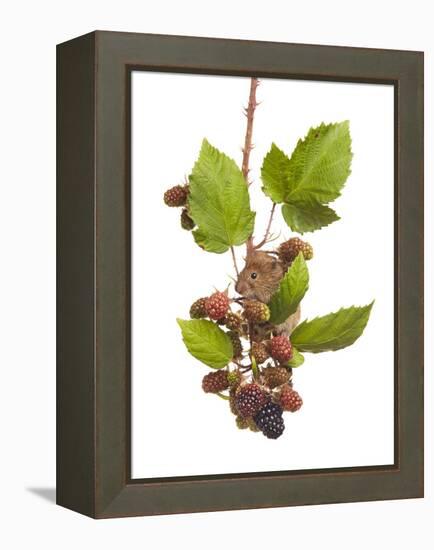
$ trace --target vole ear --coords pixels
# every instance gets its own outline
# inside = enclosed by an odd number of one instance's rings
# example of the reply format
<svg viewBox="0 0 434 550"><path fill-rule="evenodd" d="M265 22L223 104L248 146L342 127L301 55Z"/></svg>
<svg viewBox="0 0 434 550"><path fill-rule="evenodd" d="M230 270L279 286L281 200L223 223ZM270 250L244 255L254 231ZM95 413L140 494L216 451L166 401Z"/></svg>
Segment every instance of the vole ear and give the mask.
<svg viewBox="0 0 434 550"><path fill-rule="evenodd" d="M283 266L281 261L277 258L273 258L272 263L272 270L280 270L280 271L284 270L284 266Z"/></svg>

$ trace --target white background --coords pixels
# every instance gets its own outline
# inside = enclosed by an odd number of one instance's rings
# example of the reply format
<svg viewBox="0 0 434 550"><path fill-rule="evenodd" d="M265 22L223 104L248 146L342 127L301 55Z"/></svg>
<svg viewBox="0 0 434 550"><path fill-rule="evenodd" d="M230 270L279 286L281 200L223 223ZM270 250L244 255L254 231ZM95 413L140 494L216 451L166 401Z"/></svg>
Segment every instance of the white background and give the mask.
<svg viewBox="0 0 434 550"><path fill-rule="evenodd" d="M433 483L433 307L433 228L432 216L433 140L432 107L434 66L433 59L432 19L427 1L346 3L338 0L291 3L276 0L240 2L221 0L216 4L191 1L148 3L141 1L50 2L45 0L38 2L16 2L3 5L1 23L2 80L0 109L2 150L0 218L2 240L1 331L1 359L2 377L0 407L2 432L1 474L2 482L0 545L8 549L24 548L71 549L95 547L168 548L172 545L214 549L229 545L258 549L271 546L304 548L363 549L367 547L405 549L416 546L424 550L433 548L434 536L432 522L434 510ZM55 506L52 501L55 482L55 153L55 44L96 28L105 29L344 45L426 50L426 184L427 225L426 230L427 327L426 388L426 499L418 500L275 509L114 520L96 522Z"/></svg>
<svg viewBox="0 0 434 550"><path fill-rule="evenodd" d="M366 331L355 345L338 353L306 354L305 364L294 372L294 383L305 402L298 414L285 414L286 432L275 442L255 433L237 430L227 402L201 391L201 379L210 369L188 355L175 318L188 318L189 305L197 298L212 293L214 285L222 291L231 281L228 274L235 276L229 252L217 255L202 251L179 225L180 210L167 208L161 199L165 189L183 180L183 175L192 171L203 137L241 164L241 148L247 123L241 108L247 103L250 81L245 78L162 74L134 72L132 89L133 151L132 182L133 238L132 338L133 394L133 478L384 464L393 464L393 162L393 86L263 79L256 93L260 106L256 109L250 167L252 207L257 213L255 234L261 239L268 220L271 201L261 192L260 166L273 141L290 155L299 137L303 137L312 125L349 119L353 153L352 171L341 197L332 204L342 219L321 231L304 235L314 248L314 259L308 263L311 286L302 304L302 316L312 318L353 304L364 305L376 300ZM277 243L292 235L281 216L279 207L271 230L282 236ZM240 267L246 247L236 247Z"/></svg>

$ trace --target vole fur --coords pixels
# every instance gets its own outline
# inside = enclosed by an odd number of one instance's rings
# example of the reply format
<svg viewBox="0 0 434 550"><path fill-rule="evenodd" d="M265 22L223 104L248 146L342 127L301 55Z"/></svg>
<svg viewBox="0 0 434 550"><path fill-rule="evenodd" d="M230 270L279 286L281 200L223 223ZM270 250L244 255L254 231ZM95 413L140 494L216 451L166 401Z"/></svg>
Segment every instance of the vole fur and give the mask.
<svg viewBox="0 0 434 550"><path fill-rule="evenodd" d="M246 299L257 300L268 304L273 294L278 290L280 282L285 274L288 266L284 264L274 255L264 251L253 250L248 252L246 258L244 267L240 273L235 287L236 291ZM275 328L275 334L286 334L288 337L300 320L300 306L297 311L288 317L286 321Z"/></svg>

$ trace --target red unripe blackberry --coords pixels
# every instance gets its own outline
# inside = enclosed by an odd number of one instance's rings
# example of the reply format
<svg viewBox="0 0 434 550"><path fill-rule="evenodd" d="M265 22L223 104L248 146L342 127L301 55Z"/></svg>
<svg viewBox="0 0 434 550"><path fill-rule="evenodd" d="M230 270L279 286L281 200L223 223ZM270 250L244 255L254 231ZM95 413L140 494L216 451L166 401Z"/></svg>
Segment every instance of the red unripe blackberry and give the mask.
<svg viewBox="0 0 434 550"><path fill-rule="evenodd" d="M252 300L248 300L243 303L244 317L249 321L253 323L260 323L268 321L270 318L270 312L269 308L266 304L259 301Z"/></svg>
<svg viewBox="0 0 434 550"><path fill-rule="evenodd" d="M283 412L281 406L272 402L268 402L255 414L254 419L255 422L258 427L267 438L276 439L281 436L285 428L282 414Z"/></svg>
<svg viewBox="0 0 434 550"><path fill-rule="evenodd" d="M247 417L252 416L268 401L266 396L258 385L254 383L250 383L241 387L236 394L236 407L239 413L243 417Z"/></svg>
<svg viewBox="0 0 434 550"><path fill-rule="evenodd" d="M289 386L283 386L280 397L280 404L283 410L293 412L295 412L300 409L303 403L302 399L298 393Z"/></svg>
<svg viewBox="0 0 434 550"><path fill-rule="evenodd" d="M290 376L289 371L284 367L267 367L262 371L263 373L264 379L267 386L271 389L273 389L284 384L289 380Z"/></svg>
<svg viewBox="0 0 434 550"><path fill-rule="evenodd" d="M261 364L265 362L270 356L268 352L267 348L265 344L261 342L254 342L253 341L251 351L252 349L252 354L256 360L257 364Z"/></svg>
<svg viewBox="0 0 434 550"><path fill-rule="evenodd" d="M228 310L229 306L229 299L226 293L217 291L208 298L207 299L205 305L206 312L210 319L217 320L224 318Z"/></svg>
<svg viewBox="0 0 434 550"><path fill-rule="evenodd" d="M217 393L222 391L228 388L229 386L227 375L228 374L226 370L218 370L218 371L207 373L209 374L205 375L202 381L202 388L205 393Z"/></svg>
<svg viewBox="0 0 434 550"><path fill-rule="evenodd" d="M193 303L190 308L190 317L193 319L199 319L207 317L207 313L205 305L206 305L207 298L200 298Z"/></svg>
<svg viewBox="0 0 434 550"><path fill-rule="evenodd" d="M195 223L188 213L187 209L184 208L181 213L180 220L181 226L184 230L190 231L194 228L196 224Z"/></svg>
<svg viewBox="0 0 434 550"><path fill-rule="evenodd" d="M177 185L167 190L164 194L164 201L167 206L174 207L180 207L185 205L187 200L189 189L187 185L181 186L183 185Z"/></svg>
<svg viewBox="0 0 434 550"><path fill-rule="evenodd" d="M308 243L303 241L298 237L294 237L283 243L279 247L277 252L280 260L287 264L291 264L295 259L301 251L305 260L310 260L313 256L313 250L312 246Z"/></svg>
<svg viewBox="0 0 434 550"><path fill-rule="evenodd" d="M271 339L269 346L270 355L277 361L280 363L285 363L292 358L292 346L287 336L281 335L280 336L276 336Z"/></svg>

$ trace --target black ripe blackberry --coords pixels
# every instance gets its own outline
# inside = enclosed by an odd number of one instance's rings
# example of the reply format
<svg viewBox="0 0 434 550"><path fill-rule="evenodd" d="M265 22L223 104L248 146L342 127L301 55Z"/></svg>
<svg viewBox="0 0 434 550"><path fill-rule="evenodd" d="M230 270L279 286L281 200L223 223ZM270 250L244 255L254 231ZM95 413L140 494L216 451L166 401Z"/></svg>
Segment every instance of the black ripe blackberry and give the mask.
<svg viewBox="0 0 434 550"><path fill-rule="evenodd" d="M258 427L267 438L276 439L281 436L284 430L284 423L282 413L283 413L282 409L279 405L272 402L265 404L254 417L254 421Z"/></svg>

